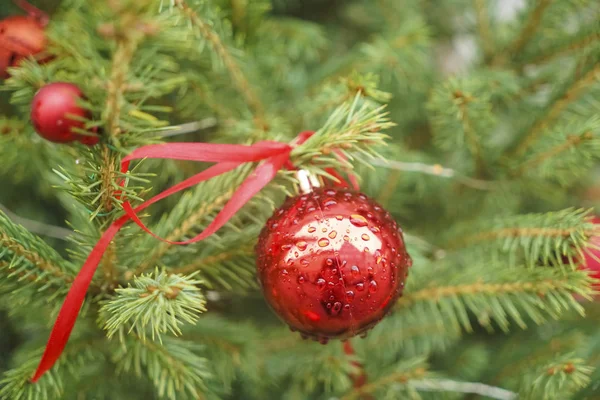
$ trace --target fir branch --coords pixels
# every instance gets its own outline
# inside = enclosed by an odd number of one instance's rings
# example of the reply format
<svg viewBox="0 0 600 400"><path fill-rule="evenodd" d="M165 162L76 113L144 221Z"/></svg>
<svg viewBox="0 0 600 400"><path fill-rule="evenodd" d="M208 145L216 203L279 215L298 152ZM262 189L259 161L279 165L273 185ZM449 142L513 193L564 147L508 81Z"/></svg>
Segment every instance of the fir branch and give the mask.
<svg viewBox="0 0 600 400"><path fill-rule="evenodd" d="M553 158L581 144L594 138L592 132L586 132L580 135L569 135L564 142L544 152L534 155L536 156L523 162L516 170L513 174L515 176L519 176L527 171L537 167L540 164L551 158Z"/></svg>
<svg viewBox="0 0 600 400"><path fill-rule="evenodd" d="M384 107L373 108L368 104L359 105L360 94L357 94L353 101L345 103L336 109L330 116L324 126L320 129L304 143L296 147L291 154L292 161L296 166L308 169L318 175L324 175L323 168L331 166L342 168L351 168L350 164L341 160L331 153L337 150L341 151L348 157L356 157L360 161L367 162L358 156L364 155L370 158L379 157L374 149L378 144L383 144L386 136L380 132L395 125L389 121L386 111L384 113Z"/></svg>
<svg viewBox="0 0 600 400"><path fill-rule="evenodd" d="M153 273L134 278L133 287L115 289L116 296L104 303L100 311L105 321L104 326L110 339L115 333L122 332L123 328L128 327L128 333L134 331L142 340L146 340L146 331L150 328L152 340L161 339L161 334L169 332L175 335L181 335L180 325L184 323L194 324L198 318L198 314L206 311L204 297L197 286L203 282L194 279L190 276L171 275L157 270Z"/></svg>
<svg viewBox="0 0 600 400"><path fill-rule="evenodd" d="M399 300L397 306L401 309L409 307L424 314L428 313L432 320L441 319L457 328L461 326L468 332L472 330L468 312L475 314L479 324L491 330L493 320L506 332L509 328L511 318L520 328L525 329L527 325L523 316L527 316L537 324L544 322L548 316L555 319L565 312L573 310L583 314L583 308L572 295L576 294L589 298L592 292L591 280L585 271L561 271L557 269L536 269L510 268L497 265L486 265L486 269L476 265L476 270L483 271L485 276L480 276L475 271L466 273L474 281L448 285L436 286L432 285L407 294Z"/></svg>
<svg viewBox="0 0 600 400"><path fill-rule="evenodd" d="M492 65L496 65L505 62L507 58L513 56L523 50L532 38L538 29L544 13L548 6L551 4L552 0L538 0L536 5L519 34L512 43L507 46L505 50L497 55L492 61Z"/></svg>
<svg viewBox="0 0 600 400"><path fill-rule="evenodd" d="M423 379L421 380L411 380L410 385L421 391L443 391L457 393L473 394L499 400L512 400L517 399L518 394L505 389L488 385L482 383L464 382L455 381L447 379Z"/></svg>
<svg viewBox="0 0 600 400"><path fill-rule="evenodd" d="M185 220L167 236L167 240L174 241L186 236L202 222L205 218L213 213L224 205L234 193L235 189L232 187L216 197L209 202L201 204L195 211L186 216ZM132 274L128 274L128 277L131 278L140 274L149 268L154 267L158 260L162 258L172 246L170 243L162 242L155 247L151 255L145 258L144 262L140 264Z"/></svg>
<svg viewBox="0 0 600 400"><path fill-rule="evenodd" d="M201 271L203 267L225 262L240 256L252 256L254 253L253 246L243 246L239 248L228 249L222 252L198 258L191 262L180 267L173 269L171 273L178 274L188 274L197 271Z"/></svg>
<svg viewBox="0 0 600 400"><path fill-rule="evenodd" d="M482 175L485 170L485 135L488 135L495 123L495 118L492 112L491 95L489 89L484 81L476 77L466 79L458 79L452 78L441 84L434 90L428 102L427 107L431 114L430 118L432 124L435 143L444 150L454 150L466 147L472 158L478 175Z"/></svg>
<svg viewBox="0 0 600 400"><path fill-rule="evenodd" d="M199 345L177 339L166 338L162 344L130 336L125 346L119 346L113 358L120 371L128 373L134 373L138 376L145 375L152 381L160 398L167 398L172 400L190 398L199 400L205 398L204 394L207 390L206 381L212 378L208 366L207 360L196 353L203 348Z"/></svg>
<svg viewBox="0 0 600 400"><path fill-rule="evenodd" d="M217 33L211 29L210 25L205 21L183 0L174 0L176 6L188 17L191 22L198 30L204 39L211 44L212 48L218 55L227 69L237 89L244 97L247 103L254 115L256 125L264 131L268 130L268 124L265 119L265 115L264 106L252 87L250 83L233 57L226 47Z"/></svg>
<svg viewBox="0 0 600 400"><path fill-rule="evenodd" d="M418 380L427 375L427 366L423 358L417 358L405 361L396 366L392 372L377 379L372 382L357 388L353 388L353 390L339 399L342 400L351 400L360 399L363 395L372 394L389 386L395 384L406 385L410 386L412 380Z"/></svg>
<svg viewBox="0 0 600 400"><path fill-rule="evenodd" d="M542 214L529 214L484 220L476 224L471 223L458 226L447 236L451 238L446 244L446 248L454 250L468 248L484 258L489 258L491 254L502 253L509 253L509 263L513 266L522 255L529 266L533 266L540 262L558 265L568 262L573 268L582 257L585 249L589 246L588 242L589 238L597 234L598 229L588 221L591 210L575 209L566 209L560 211Z"/></svg>
<svg viewBox="0 0 600 400"><path fill-rule="evenodd" d="M594 29L594 31L584 36L573 41L569 41L564 43L557 48L553 48L534 57L526 62L530 64L542 64L576 51L581 50L589 46L597 43L600 38L600 32Z"/></svg>
<svg viewBox="0 0 600 400"><path fill-rule="evenodd" d="M41 278L51 278L56 283L60 281L59 287L72 281L72 277L69 273L70 265L53 249L49 246L40 238L33 235L24 228L10 221L6 215L0 211L0 260L5 260L10 261L7 271L7 277L12 277L15 272L27 276L34 274Z"/></svg>
<svg viewBox="0 0 600 400"><path fill-rule="evenodd" d="M570 398L574 392L587 386L591 380L590 376L594 370L594 368L586 364L585 360L573 356L573 354L562 354L551 362L528 370L525 374L521 383L520 398L527 400L549 400L559 398Z"/></svg>
<svg viewBox="0 0 600 400"><path fill-rule="evenodd" d="M475 7L477 22L477 26L479 33L485 58L488 59L494 52L494 44L490 29L490 16L489 18L486 2L486 0L475 0Z"/></svg>
<svg viewBox="0 0 600 400"><path fill-rule="evenodd" d="M574 101L600 77L600 63L598 63L580 78L572 83L568 89L549 106L543 116L537 119L537 120L519 144L511 154L513 156L522 156L539 138L542 133L558 118L568 105Z"/></svg>
<svg viewBox="0 0 600 400"><path fill-rule="evenodd" d="M19 216L11 211L6 207L0 203L0 212L3 212L6 216L17 224L23 226L29 232L54 238L64 240L73 233L71 230L61 227L48 224Z"/></svg>

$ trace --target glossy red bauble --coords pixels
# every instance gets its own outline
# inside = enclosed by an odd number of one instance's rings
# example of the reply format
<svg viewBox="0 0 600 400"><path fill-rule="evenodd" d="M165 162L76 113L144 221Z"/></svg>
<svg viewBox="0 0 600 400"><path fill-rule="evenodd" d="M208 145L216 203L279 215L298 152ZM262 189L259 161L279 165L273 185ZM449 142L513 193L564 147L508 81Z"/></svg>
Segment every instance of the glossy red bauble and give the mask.
<svg viewBox="0 0 600 400"><path fill-rule="evenodd" d="M342 189L320 188L310 193L289 199L268 221L261 234L256 248L258 276L266 299L278 315L293 329L305 335L324 342L331 338L345 339L368 330L384 317L402 293L411 262L398 226L388 213L365 195Z"/></svg>
<svg viewBox="0 0 600 400"><path fill-rule="evenodd" d="M44 24L38 19L31 16L13 16L0 21L0 78L8 77L7 68L16 66L24 59L30 56L34 56L45 50L47 42L46 36L44 30Z"/></svg>
<svg viewBox="0 0 600 400"><path fill-rule="evenodd" d="M44 138L52 142L63 143L78 141L87 145L93 145L99 142L99 137L92 133L86 135L75 132L75 128L82 129L86 128L82 119L88 119L91 117L90 112L78 104L78 101L84 97L80 89L75 84L60 82L49 84L41 88L34 97L31 108L31 119L37 133Z"/></svg>

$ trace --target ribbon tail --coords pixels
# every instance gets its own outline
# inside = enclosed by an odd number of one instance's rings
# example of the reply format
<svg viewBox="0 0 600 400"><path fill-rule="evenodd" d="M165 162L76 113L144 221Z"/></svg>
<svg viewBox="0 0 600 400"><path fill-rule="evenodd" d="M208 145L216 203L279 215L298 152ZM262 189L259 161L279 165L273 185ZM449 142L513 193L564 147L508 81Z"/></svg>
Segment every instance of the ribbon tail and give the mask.
<svg viewBox="0 0 600 400"><path fill-rule="evenodd" d="M105 251L116 234L128 220L129 216L123 216L117 220L104 232L99 241L90 254L72 284L58 315L54 325L41 360L34 375L31 380L35 383L46 372L53 367L60 356L69 338L86 295L87 290L95 273Z"/></svg>

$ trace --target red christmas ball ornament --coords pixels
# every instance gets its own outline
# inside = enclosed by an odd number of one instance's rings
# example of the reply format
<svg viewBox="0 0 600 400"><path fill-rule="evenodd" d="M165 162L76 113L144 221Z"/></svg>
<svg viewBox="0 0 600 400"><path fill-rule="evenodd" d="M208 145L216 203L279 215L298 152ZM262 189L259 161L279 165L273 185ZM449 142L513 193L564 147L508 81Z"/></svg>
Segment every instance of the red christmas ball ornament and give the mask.
<svg viewBox="0 0 600 400"><path fill-rule="evenodd" d="M256 250L258 275L266 300L274 310L291 328L324 343L331 338L345 339L364 332L376 325L387 313L401 294L412 262L406 250L402 235L397 224L385 210L367 196L344 189L318 188L310 193L288 199L285 203L268 221L260 235Z"/></svg>
<svg viewBox="0 0 600 400"><path fill-rule="evenodd" d="M85 129L84 122L80 119L88 119L91 117L90 112L78 104L78 100L85 98L80 89L74 84L62 82L47 84L39 90L34 97L31 107L31 119L37 133L44 138L50 141L60 143L65 143L77 141L90 146L97 144L99 140L98 136L94 134L86 135L75 132L75 128Z"/></svg>
<svg viewBox="0 0 600 400"><path fill-rule="evenodd" d="M7 68L16 66L24 59L30 56L34 56L45 50L47 41L44 29L45 22L33 16L12 16L0 21L0 77L5 79L8 75Z"/></svg>

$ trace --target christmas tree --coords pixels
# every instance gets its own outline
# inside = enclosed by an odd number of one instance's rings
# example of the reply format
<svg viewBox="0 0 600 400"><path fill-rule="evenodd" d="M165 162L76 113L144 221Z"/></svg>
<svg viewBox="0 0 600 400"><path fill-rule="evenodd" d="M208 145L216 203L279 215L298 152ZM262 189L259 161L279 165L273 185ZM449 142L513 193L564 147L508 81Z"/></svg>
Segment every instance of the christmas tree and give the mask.
<svg viewBox="0 0 600 400"><path fill-rule="evenodd" d="M344 0L44 0L14 3L4 0L0 6L0 304L0 398L10 400L83 399L600 399L600 309L595 298L600 268L600 231L593 207L600 201L597 162L600 157L600 3L596 0Z"/></svg>

